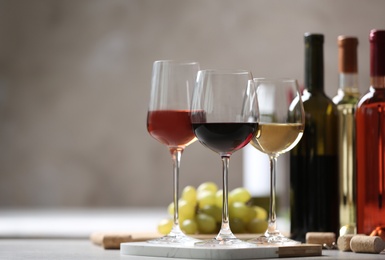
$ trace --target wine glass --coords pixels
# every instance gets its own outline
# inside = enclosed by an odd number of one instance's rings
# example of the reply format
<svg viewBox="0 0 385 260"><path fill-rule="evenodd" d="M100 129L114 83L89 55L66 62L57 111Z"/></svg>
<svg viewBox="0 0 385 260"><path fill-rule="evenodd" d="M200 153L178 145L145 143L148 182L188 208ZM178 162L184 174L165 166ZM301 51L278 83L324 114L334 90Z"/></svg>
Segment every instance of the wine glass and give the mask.
<svg viewBox="0 0 385 260"><path fill-rule="evenodd" d="M221 246L244 247L256 246L238 239L230 230L228 203L228 175L230 156L235 152L248 144L255 133L258 129L258 102L251 73L246 71L202 70L198 72L197 81L193 93L191 111L191 120L195 135L204 146L219 154L222 160L223 170L223 197L222 220L221 228L218 234L214 239L202 241L194 244L197 246L207 246L214 247Z"/></svg>
<svg viewBox="0 0 385 260"><path fill-rule="evenodd" d="M305 118L303 105L298 87L297 81L293 79L270 79L258 78L253 80L257 89L257 93L260 111L259 132L253 138L250 143L260 151L268 155L270 162L270 197L268 223L268 227L265 233L261 236L248 241L259 244L274 245L293 245L301 243L285 237L277 228L276 219L276 169L278 156L290 150L297 145L303 134L304 128Z"/></svg>
<svg viewBox="0 0 385 260"><path fill-rule="evenodd" d="M167 60L161 60L155 61L153 65L151 93L147 118L147 129L150 135L163 144L167 146L171 154L173 165L173 201L174 205L173 224L171 232L167 235L160 238L147 241L153 243L180 244L197 242L197 240L185 235L181 230L179 224L178 198L179 192L179 172L181 156L186 146L192 143L196 140L191 124L190 117L190 101L197 74L199 70L199 62L183 62Z"/></svg>

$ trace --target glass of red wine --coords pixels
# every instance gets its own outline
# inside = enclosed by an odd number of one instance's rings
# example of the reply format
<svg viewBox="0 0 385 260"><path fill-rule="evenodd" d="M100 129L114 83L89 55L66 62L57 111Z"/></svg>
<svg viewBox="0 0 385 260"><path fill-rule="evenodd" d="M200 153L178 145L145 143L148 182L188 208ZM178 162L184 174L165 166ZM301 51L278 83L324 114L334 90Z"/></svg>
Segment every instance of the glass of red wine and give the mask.
<svg viewBox="0 0 385 260"><path fill-rule="evenodd" d="M259 114L256 93L251 73L243 70L232 71L220 70L202 70L198 72L197 79L192 98L191 115L191 120L195 135L200 142L206 147L219 154L222 160L223 170L223 196L222 219L221 227L218 234L214 239L201 241L194 244L197 246L220 247L251 247L256 245L246 242L239 239L232 233L229 220L228 195L228 176L230 157L233 153L247 145L258 130L258 126Z"/></svg>
<svg viewBox="0 0 385 260"><path fill-rule="evenodd" d="M173 201L174 205L173 224L171 232L167 235L160 238L147 241L152 243L175 244L183 244L196 242L197 240L185 235L181 230L179 224L178 200L179 192L179 172L181 156L186 146L196 141L190 119L190 104L192 92L194 87L199 66L199 62L184 62L165 60L155 61L153 65L151 93L147 118L147 129L150 135L162 144L167 146L171 154L173 165Z"/></svg>

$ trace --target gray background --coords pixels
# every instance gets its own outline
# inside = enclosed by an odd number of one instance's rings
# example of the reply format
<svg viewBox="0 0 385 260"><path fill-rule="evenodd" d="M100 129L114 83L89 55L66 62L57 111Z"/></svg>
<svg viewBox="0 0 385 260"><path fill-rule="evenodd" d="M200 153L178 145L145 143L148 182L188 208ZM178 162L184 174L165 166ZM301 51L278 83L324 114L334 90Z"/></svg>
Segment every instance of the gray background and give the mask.
<svg viewBox="0 0 385 260"><path fill-rule="evenodd" d="M307 32L325 33L325 86L328 96L334 96L338 86L336 38L342 33L359 37L359 53L360 89L364 94L369 84L369 52L368 35L371 28L385 28L385 1L379 0L303 0L287 1L269 0L215 1L153 0L67 0L0 0L0 207L104 207L163 206L171 202L171 160L167 149L148 135L146 128L146 116L153 61L161 59L186 59L199 61L202 68L237 68L250 69L255 76L293 77L303 82L304 53L303 34ZM187 148L182 158L181 186L209 181L221 184L221 165L219 157L196 142ZM243 185L242 150L233 155L230 168L230 188ZM283 178L277 181L288 181Z"/></svg>

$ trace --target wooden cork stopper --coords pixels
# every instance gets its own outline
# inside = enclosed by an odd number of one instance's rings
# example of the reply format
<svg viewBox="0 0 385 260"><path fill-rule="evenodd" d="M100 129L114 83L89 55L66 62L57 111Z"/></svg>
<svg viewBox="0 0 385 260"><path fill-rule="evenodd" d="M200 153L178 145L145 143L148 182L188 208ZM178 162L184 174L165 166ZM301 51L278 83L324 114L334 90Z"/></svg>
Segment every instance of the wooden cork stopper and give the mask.
<svg viewBox="0 0 385 260"><path fill-rule="evenodd" d="M351 251L350 244L350 242L354 235L352 234L345 234L347 235L340 236L337 241L338 249L341 251Z"/></svg>
<svg viewBox="0 0 385 260"><path fill-rule="evenodd" d="M336 241L335 233L331 232L310 232L306 233L306 243L311 244L318 244L322 245L326 244L326 245L331 247Z"/></svg>
<svg viewBox="0 0 385 260"><path fill-rule="evenodd" d="M368 236L356 235L358 236L353 236L350 242L350 247L353 252L358 253L374 253L378 254L379 253L385 249L385 241L383 241L380 237L376 236Z"/></svg>
<svg viewBox="0 0 385 260"><path fill-rule="evenodd" d="M95 232L90 235L90 237L91 241L95 244L101 246L105 249L119 249L120 247L120 243L127 242L131 242L132 238L131 234L121 233L103 233Z"/></svg>
<svg viewBox="0 0 385 260"><path fill-rule="evenodd" d="M157 233L137 233L133 232L129 233L123 232L95 232L90 235L90 240L95 244L101 246L105 249L118 249L120 248L120 244L126 242L135 242L144 241L160 237L161 235Z"/></svg>
<svg viewBox="0 0 385 260"><path fill-rule="evenodd" d="M342 251L352 251L350 246L350 242L353 237L356 236L367 236L364 234L346 234L341 236L340 236L337 241L337 245L339 250Z"/></svg>

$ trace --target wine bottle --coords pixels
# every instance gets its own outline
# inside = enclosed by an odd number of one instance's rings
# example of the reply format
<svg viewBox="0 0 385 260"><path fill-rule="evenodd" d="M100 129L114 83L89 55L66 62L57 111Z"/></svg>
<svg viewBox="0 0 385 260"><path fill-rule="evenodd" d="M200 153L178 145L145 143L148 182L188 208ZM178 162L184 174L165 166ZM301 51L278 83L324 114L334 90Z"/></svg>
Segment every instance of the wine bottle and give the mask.
<svg viewBox="0 0 385 260"><path fill-rule="evenodd" d="M357 105L356 116L356 134L357 164L357 233L369 234L374 230L385 226L385 30L371 30L369 38L370 42L370 85L369 90L359 101Z"/></svg>
<svg viewBox="0 0 385 260"><path fill-rule="evenodd" d="M338 176L338 111L336 106L328 96L324 93L324 75L323 48L324 36L321 34L316 34L306 33L304 37L305 45L305 88L302 97L305 113L305 128L303 136L299 144L290 151L290 171L291 213L291 237L296 240L304 242L306 233L309 232L338 232L339 226Z"/></svg>
<svg viewBox="0 0 385 260"><path fill-rule="evenodd" d="M356 178L355 155L356 155L355 146L355 111L356 105L360 97L358 86L358 77L357 54L358 39L355 37L343 36L339 36L337 40L338 48L339 87L337 95L333 98L333 102L337 105L338 110L339 124L338 136L339 136L338 144L339 154L339 185L340 235L356 233L356 188L355 184Z"/></svg>

